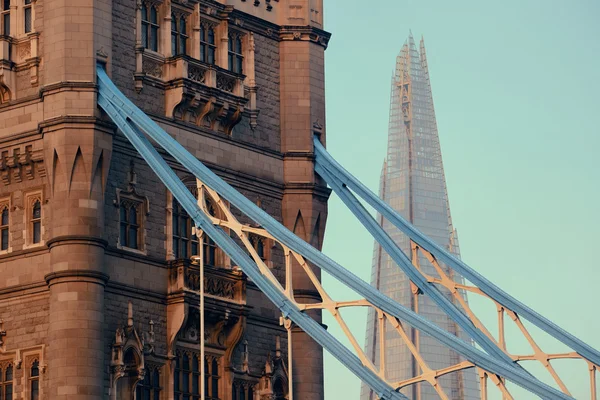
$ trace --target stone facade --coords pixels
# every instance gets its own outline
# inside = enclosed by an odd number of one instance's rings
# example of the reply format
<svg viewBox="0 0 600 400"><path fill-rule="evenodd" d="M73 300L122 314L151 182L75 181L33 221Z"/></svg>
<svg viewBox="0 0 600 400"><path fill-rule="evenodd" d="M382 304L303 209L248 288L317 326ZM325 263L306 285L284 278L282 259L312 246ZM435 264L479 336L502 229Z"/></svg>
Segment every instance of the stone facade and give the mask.
<svg viewBox="0 0 600 400"><path fill-rule="evenodd" d="M324 51L330 36L322 27L322 0L10 0L8 7L0 6L0 259L0 399L184 399L199 399L199 365L205 363L207 391L211 400L288 399L291 379L296 400L323 400L323 349L298 329L281 325L279 312L209 239L195 236L188 218L146 163L97 106L96 63L102 63L118 88L191 152L233 186L311 244L321 247L326 222L328 190L314 175L311 137L316 130L325 141L324 78ZM278 279L285 281L282 248L263 241L260 252ZM199 268L192 256L204 248L205 274L205 332L199 333ZM296 301L319 302L319 296L305 276L294 277ZM193 192L197 183L179 164L165 157ZM288 377L288 331L293 343L293 377ZM199 360L199 340L205 341L206 359ZM232 213L244 223L253 223L233 209Z"/></svg>

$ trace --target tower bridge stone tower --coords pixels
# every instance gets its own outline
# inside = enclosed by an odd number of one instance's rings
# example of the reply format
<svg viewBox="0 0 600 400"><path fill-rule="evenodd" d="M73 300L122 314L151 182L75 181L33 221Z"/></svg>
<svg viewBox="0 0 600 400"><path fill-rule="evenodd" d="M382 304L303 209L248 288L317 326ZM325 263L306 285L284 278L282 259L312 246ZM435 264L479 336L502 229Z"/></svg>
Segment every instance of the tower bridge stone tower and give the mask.
<svg viewBox="0 0 600 400"><path fill-rule="evenodd" d="M2 0L0 8L0 304L0 398L27 399L199 399L201 362L205 364L207 398L223 400L288 398L287 330L279 324L279 312L207 237L197 236L187 215L136 152L97 107L96 64L102 62L118 88L210 168L308 242L320 249L326 221L329 190L314 176L311 137L316 130L325 138L324 54L330 35L323 30L323 0ZM294 396L304 400L323 400L323 350L304 333L292 327ZM283 253L276 245L258 239L254 242L271 268L283 279ZM199 332L199 267L190 261L202 249L204 265L206 332ZM320 300L310 281L295 280L296 298L303 303ZM194 193L197 183L167 158ZM205 341L206 357L200 360L199 341Z"/></svg>

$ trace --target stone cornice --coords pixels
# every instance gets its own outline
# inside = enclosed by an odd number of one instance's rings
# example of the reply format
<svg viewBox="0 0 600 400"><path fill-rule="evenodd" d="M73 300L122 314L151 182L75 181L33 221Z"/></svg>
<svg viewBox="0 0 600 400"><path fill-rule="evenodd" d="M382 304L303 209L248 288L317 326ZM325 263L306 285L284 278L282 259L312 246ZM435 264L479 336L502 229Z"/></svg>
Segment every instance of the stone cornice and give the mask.
<svg viewBox="0 0 600 400"><path fill-rule="evenodd" d="M66 245L88 245L101 247L102 249L106 248L108 243L104 240L99 238L80 235L68 235L64 236L60 236L52 238L47 241L47 245L50 249L61 246Z"/></svg>
<svg viewBox="0 0 600 400"><path fill-rule="evenodd" d="M279 33L280 27L278 25L238 10L234 9L230 15L230 20L232 25L275 40L279 40Z"/></svg>
<svg viewBox="0 0 600 400"><path fill-rule="evenodd" d="M109 279L108 275L97 271L89 270L66 270L62 271L54 272L48 274L44 277L49 287L56 283L77 282L85 282L99 284L105 286Z"/></svg>
<svg viewBox="0 0 600 400"><path fill-rule="evenodd" d="M53 131L63 129L65 125L77 125L77 128L92 128L101 130L104 132L112 135L116 131L116 126L111 122L91 116L67 115L65 116L59 116L42 121L39 125L40 131L45 134ZM76 127L71 126L72 129Z"/></svg>
<svg viewBox="0 0 600 400"><path fill-rule="evenodd" d="M41 96L42 98L46 96L58 93L67 91L88 92L97 92L98 86L94 82L76 81L64 81L50 84L43 86L40 90Z"/></svg>
<svg viewBox="0 0 600 400"><path fill-rule="evenodd" d="M281 41L309 41L322 46L326 49L332 34L321 29L311 26L303 26L285 25L280 27L279 36Z"/></svg>
<svg viewBox="0 0 600 400"><path fill-rule="evenodd" d="M286 184L284 190L285 194L313 194L318 197L324 198L326 200L328 199L331 193L331 189L327 188L326 186L318 185L313 183L307 182L290 182Z"/></svg>

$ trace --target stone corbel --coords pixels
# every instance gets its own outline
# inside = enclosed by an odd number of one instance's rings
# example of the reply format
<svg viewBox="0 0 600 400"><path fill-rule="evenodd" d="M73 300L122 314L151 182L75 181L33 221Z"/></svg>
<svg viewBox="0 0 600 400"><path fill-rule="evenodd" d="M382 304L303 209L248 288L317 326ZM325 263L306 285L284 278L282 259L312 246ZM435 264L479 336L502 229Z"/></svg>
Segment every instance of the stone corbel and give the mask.
<svg viewBox="0 0 600 400"><path fill-rule="evenodd" d="M124 328L119 327L116 331L114 342L111 349L110 380L110 384L109 395L111 400L116 400L117 383L119 379L126 377L128 367L125 363L125 356L128 350L132 349L136 355L135 375L131 376L131 368L129 374L130 378L135 377L134 381L131 386L133 389L139 381L143 380L145 375L144 352L144 344L137 332L134 326L132 302L129 302L127 324Z"/></svg>
<svg viewBox="0 0 600 400"><path fill-rule="evenodd" d="M235 106L229 107L225 116L220 121L220 126L225 134L231 135L234 127L241 121L244 108L241 106Z"/></svg>
<svg viewBox="0 0 600 400"><path fill-rule="evenodd" d="M210 97L207 102L206 102L202 108L202 110L198 113L196 118L196 122L195 122L197 126L203 126L204 122L207 117L208 116L213 113L215 108L216 98L214 97Z"/></svg>

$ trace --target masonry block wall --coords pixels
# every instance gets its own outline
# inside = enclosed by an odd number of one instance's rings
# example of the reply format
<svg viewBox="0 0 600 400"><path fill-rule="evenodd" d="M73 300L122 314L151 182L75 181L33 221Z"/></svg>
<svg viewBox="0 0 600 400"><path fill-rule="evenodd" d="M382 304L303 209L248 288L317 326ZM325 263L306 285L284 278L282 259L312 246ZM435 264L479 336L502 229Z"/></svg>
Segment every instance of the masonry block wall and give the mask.
<svg viewBox="0 0 600 400"><path fill-rule="evenodd" d="M322 28L322 3L314 0L251 2L239 0L12 0L10 34L0 39L0 67L0 369L13 372L0 378L1 399L11 390L13 399L115 399L148 398L173 400L200 393L193 382L203 361L209 378L207 394L219 400L287 398L291 379L296 399L323 399L323 351L299 329L291 329L295 354L293 379L288 374L287 358L288 332L280 323L280 313L219 249L211 250L210 242L194 236L191 224L157 176L97 106L96 63L100 63L123 92L193 154L252 201L316 247L322 246L329 191L313 175L311 138L315 132L325 138L323 54L330 36ZM196 243L208 253L205 332L199 332L197 268L191 261ZM280 246L266 240L261 247L267 264L281 283L285 281L284 255ZM297 276L295 298L301 302L319 301L318 295L305 277ZM196 180L171 158L165 158L193 192ZM205 340L207 359L199 360L199 340ZM234 208L231 212L244 223L254 224Z"/></svg>

